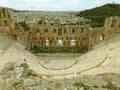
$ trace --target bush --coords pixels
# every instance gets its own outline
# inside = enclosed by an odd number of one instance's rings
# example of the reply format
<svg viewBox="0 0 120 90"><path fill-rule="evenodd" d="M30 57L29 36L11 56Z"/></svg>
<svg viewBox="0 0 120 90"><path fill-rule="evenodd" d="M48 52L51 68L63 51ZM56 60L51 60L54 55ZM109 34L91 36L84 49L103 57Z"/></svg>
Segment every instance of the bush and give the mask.
<svg viewBox="0 0 120 90"><path fill-rule="evenodd" d="M91 87L89 87L83 83L81 82L77 82L72 85L78 88L78 90L79 90L79 87L84 87L84 90L87 90Z"/></svg>
<svg viewBox="0 0 120 90"><path fill-rule="evenodd" d="M111 82L108 82L107 85L101 87L114 90L120 90L120 88L115 87Z"/></svg>
<svg viewBox="0 0 120 90"><path fill-rule="evenodd" d="M48 90L52 90L49 86L47 89Z"/></svg>
<svg viewBox="0 0 120 90"><path fill-rule="evenodd" d="M84 47L85 46L77 47L56 47L58 48L51 47L47 48L43 47L35 46L29 50L34 53L86 53L88 50L88 48Z"/></svg>
<svg viewBox="0 0 120 90"><path fill-rule="evenodd" d="M24 32L25 31L31 30L30 29L26 23L25 21L17 23L20 24L23 28Z"/></svg>

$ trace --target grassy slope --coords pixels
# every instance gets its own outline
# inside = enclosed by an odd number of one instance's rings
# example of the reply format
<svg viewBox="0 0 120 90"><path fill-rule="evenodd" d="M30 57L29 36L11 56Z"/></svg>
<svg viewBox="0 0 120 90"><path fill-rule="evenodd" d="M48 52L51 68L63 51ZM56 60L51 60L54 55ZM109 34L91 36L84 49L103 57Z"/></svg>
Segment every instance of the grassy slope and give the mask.
<svg viewBox="0 0 120 90"><path fill-rule="evenodd" d="M77 15L83 17L84 17L88 19L91 19L93 21L88 23L93 27L100 27L104 25L105 18L111 16L120 16L120 4L107 4L105 5L91 9L83 11L82 11Z"/></svg>

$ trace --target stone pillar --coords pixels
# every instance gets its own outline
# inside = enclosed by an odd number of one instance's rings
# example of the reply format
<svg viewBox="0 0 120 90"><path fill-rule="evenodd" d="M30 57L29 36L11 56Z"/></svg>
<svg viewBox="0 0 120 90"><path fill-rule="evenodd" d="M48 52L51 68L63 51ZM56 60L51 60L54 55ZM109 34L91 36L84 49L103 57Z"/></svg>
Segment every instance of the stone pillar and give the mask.
<svg viewBox="0 0 120 90"><path fill-rule="evenodd" d="M3 18L3 16L2 9L0 9L1 14L1 18Z"/></svg>
<svg viewBox="0 0 120 90"><path fill-rule="evenodd" d="M7 17L4 17L8 19L7 14L7 9L5 9L5 16Z"/></svg>
<svg viewBox="0 0 120 90"><path fill-rule="evenodd" d="M6 18L5 8L3 8L2 11L3 18Z"/></svg>
<svg viewBox="0 0 120 90"><path fill-rule="evenodd" d="M0 19L2 19L2 12L0 8Z"/></svg>
<svg viewBox="0 0 120 90"><path fill-rule="evenodd" d="M8 20L9 19L11 18L10 15L9 10L6 10Z"/></svg>

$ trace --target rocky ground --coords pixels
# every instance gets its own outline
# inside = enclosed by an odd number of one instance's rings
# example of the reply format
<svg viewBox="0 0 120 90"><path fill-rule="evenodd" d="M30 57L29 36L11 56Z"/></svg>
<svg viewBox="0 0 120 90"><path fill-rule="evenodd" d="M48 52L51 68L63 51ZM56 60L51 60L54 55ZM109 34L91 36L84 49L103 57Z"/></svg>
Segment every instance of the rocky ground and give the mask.
<svg viewBox="0 0 120 90"><path fill-rule="evenodd" d="M120 75L116 74L110 73L95 75L87 75L80 77L76 77L69 79L63 78L65 79L52 79L46 78L46 79L41 76L38 75L31 69L29 67L26 63L25 61L17 61L13 62L10 62L6 64L3 68L0 73L0 90L120 90Z"/></svg>

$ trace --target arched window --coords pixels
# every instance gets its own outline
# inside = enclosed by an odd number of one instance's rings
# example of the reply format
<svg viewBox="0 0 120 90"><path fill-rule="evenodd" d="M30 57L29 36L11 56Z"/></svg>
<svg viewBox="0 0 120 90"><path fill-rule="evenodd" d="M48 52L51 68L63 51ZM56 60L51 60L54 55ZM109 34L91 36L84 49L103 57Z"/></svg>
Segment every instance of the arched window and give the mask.
<svg viewBox="0 0 120 90"><path fill-rule="evenodd" d="M5 19L4 24L6 27L7 25L7 21Z"/></svg>
<svg viewBox="0 0 120 90"><path fill-rule="evenodd" d="M66 41L64 41L64 46L66 46Z"/></svg>
<svg viewBox="0 0 120 90"><path fill-rule="evenodd" d="M62 35L62 29L60 27L58 30L58 35Z"/></svg>
<svg viewBox="0 0 120 90"><path fill-rule="evenodd" d="M67 33L67 29L65 27L64 29L64 34L66 34Z"/></svg>
<svg viewBox="0 0 120 90"><path fill-rule="evenodd" d="M68 37L66 35L66 40L68 40Z"/></svg>
<svg viewBox="0 0 120 90"><path fill-rule="evenodd" d="M81 29L81 33L83 33L84 28L82 26Z"/></svg>
<svg viewBox="0 0 120 90"><path fill-rule="evenodd" d="M57 33L57 29L55 28L54 27L53 33Z"/></svg>
<svg viewBox="0 0 120 90"><path fill-rule="evenodd" d="M75 47L75 40L71 40L70 42L70 46L73 47Z"/></svg>
<svg viewBox="0 0 120 90"><path fill-rule="evenodd" d="M45 34L49 33L48 32L48 29L45 29Z"/></svg>
<svg viewBox="0 0 120 90"><path fill-rule="evenodd" d="M62 47L62 40L58 40L58 47Z"/></svg>
<svg viewBox="0 0 120 90"><path fill-rule="evenodd" d="M41 40L41 46L45 45L44 44L44 40Z"/></svg>
<svg viewBox="0 0 120 90"><path fill-rule="evenodd" d="M45 42L46 47L49 47L49 40L46 40L46 44Z"/></svg>
<svg viewBox="0 0 120 90"><path fill-rule="evenodd" d="M56 41L54 41L54 46L56 46Z"/></svg>
<svg viewBox="0 0 120 90"><path fill-rule="evenodd" d="M75 28L72 28L72 34L76 33L75 32Z"/></svg>

